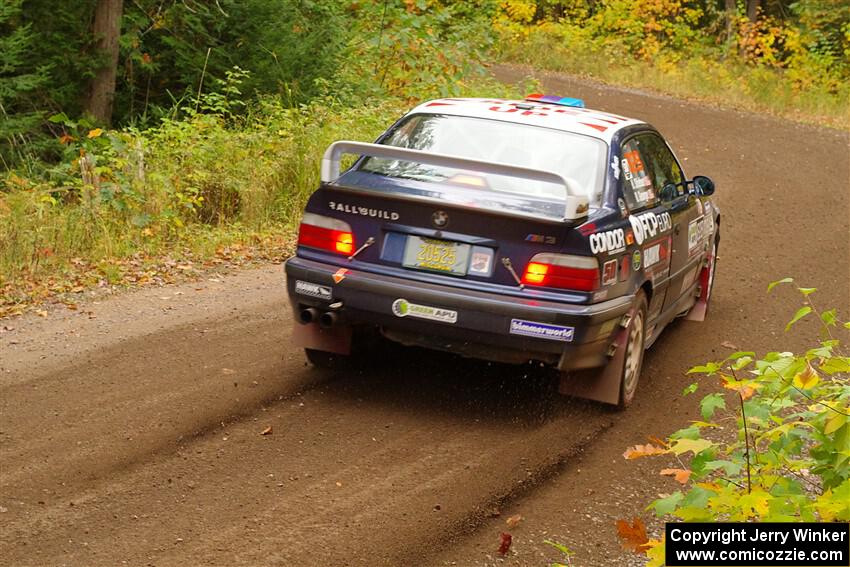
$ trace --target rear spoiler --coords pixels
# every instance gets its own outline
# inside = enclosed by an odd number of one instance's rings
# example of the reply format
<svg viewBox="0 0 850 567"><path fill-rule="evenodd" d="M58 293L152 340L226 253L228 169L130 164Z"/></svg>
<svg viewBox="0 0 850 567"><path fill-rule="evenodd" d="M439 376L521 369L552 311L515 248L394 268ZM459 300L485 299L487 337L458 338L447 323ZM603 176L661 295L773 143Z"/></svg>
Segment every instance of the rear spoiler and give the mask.
<svg viewBox="0 0 850 567"><path fill-rule="evenodd" d="M580 194L563 176L554 172L492 162L478 160L378 144L347 141L339 141L330 145L323 155L321 169L321 182L330 183L338 179L340 175L340 160L342 155L348 154L398 160L437 166L454 168L483 173L551 183L563 186L565 190L565 207L564 220L578 220L587 216L589 204L588 197Z"/></svg>

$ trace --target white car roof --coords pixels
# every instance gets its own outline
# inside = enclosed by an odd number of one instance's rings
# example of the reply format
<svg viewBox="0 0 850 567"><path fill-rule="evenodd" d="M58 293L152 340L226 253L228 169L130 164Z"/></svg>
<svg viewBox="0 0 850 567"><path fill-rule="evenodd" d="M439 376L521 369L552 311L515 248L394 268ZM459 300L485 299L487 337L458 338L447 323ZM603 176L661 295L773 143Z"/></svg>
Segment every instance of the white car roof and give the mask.
<svg viewBox="0 0 850 567"><path fill-rule="evenodd" d="M615 133L625 127L645 123L642 121L596 110L525 100L470 98L445 98L426 102L411 110L407 115L420 114L439 114L491 119L550 128L594 137L609 143Z"/></svg>

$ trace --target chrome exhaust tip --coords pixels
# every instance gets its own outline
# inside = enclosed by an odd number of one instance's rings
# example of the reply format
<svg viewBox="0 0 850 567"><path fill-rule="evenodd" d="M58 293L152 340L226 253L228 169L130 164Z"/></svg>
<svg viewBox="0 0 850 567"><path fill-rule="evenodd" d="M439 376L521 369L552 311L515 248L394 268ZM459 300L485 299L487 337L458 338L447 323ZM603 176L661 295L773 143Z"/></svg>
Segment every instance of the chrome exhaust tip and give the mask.
<svg viewBox="0 0 850 567"><path fill-rule="evenodd" d="M316 308L309 307L301 310L299 314L299 319L302 324L308 324L313 322L317 320L320 316L319 312Z"/></svg>
<svg viewBox="0 0 850 567"><path fill-rule="evenodd" d="M338 316L334 313L330 312L325 312L320 315L318 320L321 328L328 329L336 325L338 320Z"/></svg>

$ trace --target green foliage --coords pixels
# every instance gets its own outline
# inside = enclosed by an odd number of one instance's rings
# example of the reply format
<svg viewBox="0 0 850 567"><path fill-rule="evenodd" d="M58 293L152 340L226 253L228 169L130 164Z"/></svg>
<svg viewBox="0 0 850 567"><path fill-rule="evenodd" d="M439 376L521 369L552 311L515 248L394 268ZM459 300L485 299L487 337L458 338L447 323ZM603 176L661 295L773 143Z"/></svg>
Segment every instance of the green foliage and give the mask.
<svg viewBox="0 0 850 567"><path fill-rule="evenodd" d="M680 490L649 505L660 516L669 516L686 521L850 521L850 361L839 337L843 330L833 311L819 312L812 301L813 288L798 288L806 305L792 317L792 323L802 317L799 313L819 315L821 336L811 348L802 353L770 352L759 358L748 352L735 353L723 360L696 367L692 371L720 384L726 393L711 393L701 401L702 418L716 423L697 422L672 434L660 447L650 451L644 446L630 450L632 455L643 456L657 454L680 456L687 452L693 453L689 463L679 460L683 471L690 471ZM664 542L655 541L652 546L650 565L662 565ZM781 283L794 283L790 278L771 284L770 289ZM735 435L725 434L730 425Z"/></svg>
<svg viewBox="0 0 850 567"><path fill-rule="evenodd" d="M208 84L223 78L235 64L251 73L242 89L246 99L258 94L281 94L291 103L304 102L318 93L317 81L334 75L350 35L345 23L342 2L278 2L266 0L220 0L216 2L177 2L164 5L160 0L146 0L128 5L124 20L122 40L122 57L126 62L118 90L118 115L126 118L160 116L163 110L171 107L175 97L193 98L202 87L202 81Z"/></svg>
<svg viewBox="0 0 850 567"><path fill-rule="evenodd" d="M346 54L346 62L333 84L335 90L355 99L367 99L389 95L410 101L443 96L455 96L464 90L470 80L482 77L484 73L482 62L493 42L493 35L490 29L490 16L495 9L495 3L488 0L469 2L445 0L388 0L384 2L353 3L349 15L354 26L354 41Z"/></svg>
<svg viewBox="0 0 850 567"><path fill-rule="evenodd" d="M6 193L0 193L0 273L15 278L17 274L51 270L51 264L66 262L73 257L106 257L117 252L116 243L123 254L172 246L192 235L191 225L221 226L233 223L260 231L269 225L286 226L294 222L305 200L318 183L320 154L328 144L342 136L371 141L402 108L390 101L351 109L328 98L292 109L275 98L260 99L237 117L230 113L232 102L219 92L202 96L197 113L190 106L183 117L164 119L157 127L146 130L102 131L84 120L72 120L63 114L52 117L54 124L63 128L64 158L45 172L44 180L28 180L13 175L6 179ZM35 261L32 250L50 248L49 258Z"/></svg>
<svg viewBox="0 0 850 567"><path fill-rule="evenodd" d="M613 83L646 88L689 98L695 97L761 111L767 111L848 128L846 109L850 104L850 5L824 0L801 0L793 4L769 3L754 23L737 12L730 14L719 10L716 3L699 0L602 0L591 3L506 0L496 22L498 55L508 61L585 75Z"/></svg>
<svg viewBox="0 0 850 567"><path fill-rule="evenodd" d="M22 0L0 0L0 143L0 161L5 167L14 162L22 161L30 154L33 141L33 134L42 119L42 112L28 104L28 97L37 89L44 85L47 79L47 69L43 66L30 70L25 69L27 51L32 48L35 39L30 26L20 23L22 15Z"/></svg>

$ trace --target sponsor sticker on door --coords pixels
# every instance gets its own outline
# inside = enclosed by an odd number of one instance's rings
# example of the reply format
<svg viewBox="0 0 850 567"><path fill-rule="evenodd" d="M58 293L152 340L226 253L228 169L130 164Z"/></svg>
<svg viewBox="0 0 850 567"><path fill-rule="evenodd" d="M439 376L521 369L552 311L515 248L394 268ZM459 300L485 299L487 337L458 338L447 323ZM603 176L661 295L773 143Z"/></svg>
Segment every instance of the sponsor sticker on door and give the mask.
<svg viewBox="0 0 850 567"><path fill-rule="evenodd" d="M429 306L411 303L405 299L399 298L394 301L392 305L392 311L395 316L400 317L412 317L452 324L456 323L458 314L456 311Z"/></svg>
<svg viewBox="0 0 850 567"><path fill-rule="evenodd" d="M510 334L527 336L564 342L572 342L574 334L574 328L572 327L554 325L518 319L511 319Z"/></svg>

